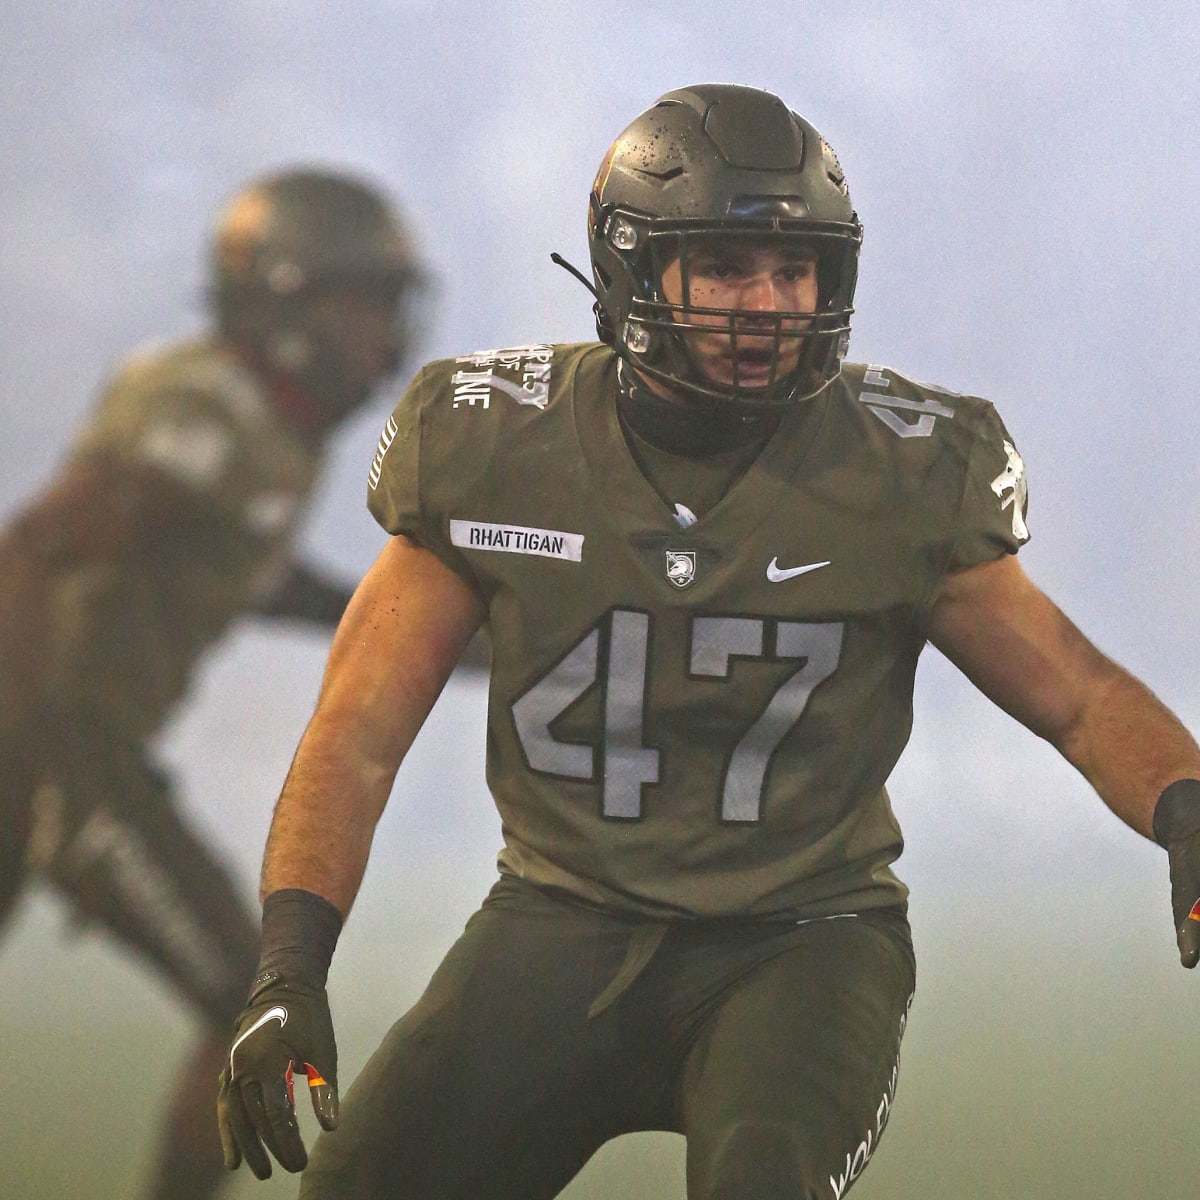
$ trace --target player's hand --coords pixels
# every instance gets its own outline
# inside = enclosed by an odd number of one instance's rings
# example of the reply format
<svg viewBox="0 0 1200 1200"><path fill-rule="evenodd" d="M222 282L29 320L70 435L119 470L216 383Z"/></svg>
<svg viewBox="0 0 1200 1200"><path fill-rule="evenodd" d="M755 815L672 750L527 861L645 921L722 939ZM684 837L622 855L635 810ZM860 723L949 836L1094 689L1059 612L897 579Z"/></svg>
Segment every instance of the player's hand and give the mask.
<svg viewBox="0 0 1200 1200"><path fill-rule="evenodd" d="M1184 967L1191 969L1200 961L1200 831L1187 838L1168 844L1170 876L1172 889L1172 907L1181 962Z"/></svg>
<svg viewBox="0 0 1200 1200"><path fill-rule="evenodd" d="M218 1120L226 1168L235 1169L244 1158L257 1178L266 1179L273 1173L267 1149L288 1172L299 1172L307 1165L307 1155L295 1115L293 1075L305 1074L316 1118L324 1130L335 1130L338 1121L337 1054L330 1012L324 988L288 981L278 971L268 970L258 977L245 1010L238 1019L229 1063L221 1075L218 1099Z"/></svg>
<svg viewBox="0 0 1200 1200"><path fill-rule="evenodd" d="M1154 837L1167 848L1172 894L1172 907L1181 962L1186 969L1194 968L1200 960L1200 782L1191 779L1178 781L1166 789L1159 801L1154 818Z"/></svg>

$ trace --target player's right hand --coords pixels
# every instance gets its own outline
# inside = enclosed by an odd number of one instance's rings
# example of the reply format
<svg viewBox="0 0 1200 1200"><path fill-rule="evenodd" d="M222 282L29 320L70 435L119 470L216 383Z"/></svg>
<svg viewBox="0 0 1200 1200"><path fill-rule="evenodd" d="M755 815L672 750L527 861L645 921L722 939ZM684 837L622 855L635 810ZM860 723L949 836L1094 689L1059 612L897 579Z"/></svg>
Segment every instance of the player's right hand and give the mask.
<svg viewBox="0 0 1200 1200"><path fill-rule="evenodd" d="M235 1170L243 1158L258 1179L268 1179L273 1171L267 1149L288 1172L299 1172L307 1165L307 1155L296 1118L293 1089L293 1075L304 1073L319 1125L326 1130L335 1130L338 1120L337 1051L325 989L287 980L277 970L267 970L257 978L246 1008L237 1020L229 1063L221 1074L217 1108L225 1166Z"/></svg>

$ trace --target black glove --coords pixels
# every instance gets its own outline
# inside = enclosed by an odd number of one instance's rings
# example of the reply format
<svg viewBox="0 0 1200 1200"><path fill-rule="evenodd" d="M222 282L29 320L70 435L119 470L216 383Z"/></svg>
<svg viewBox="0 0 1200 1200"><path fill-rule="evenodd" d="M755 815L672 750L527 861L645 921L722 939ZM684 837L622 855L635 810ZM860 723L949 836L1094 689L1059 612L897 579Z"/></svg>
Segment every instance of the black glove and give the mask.
<svg viewBox="0 0 1200 1200"><path fill-rule="evenodd" d="M1200 780L1184 779L1172 783L1160 796L1153 818L1153 829L1156 840L1167 849L1172 890L1172 907L1181 962L1185 968L1194 968L1200 959Z"/></svg>
<svg viewBox="0 0 1200 1200"><path fill-rule="evenodd" d="M294 1074L305 1073L316 1118L324 1130L335 1130L338 1120L337 1051L324 982L342 918L334 907L313 893L291 890L273 893L264 904L262 961L246 1007L237 1020L229 1063L220 1076L217 1109L225 1166L234 1170L244 1158L258 1179L270 1178L272 1167L264 1145L286 1170L297 1173L307 1165L307 1155L296 1118L293 1087Z"/></svg>

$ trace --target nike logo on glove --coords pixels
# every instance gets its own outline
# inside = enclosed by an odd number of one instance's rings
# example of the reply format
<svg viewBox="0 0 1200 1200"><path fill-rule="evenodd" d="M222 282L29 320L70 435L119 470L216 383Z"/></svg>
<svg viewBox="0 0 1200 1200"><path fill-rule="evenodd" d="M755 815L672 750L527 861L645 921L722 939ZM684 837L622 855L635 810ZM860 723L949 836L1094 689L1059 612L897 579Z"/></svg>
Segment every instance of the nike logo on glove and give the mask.
<svg viewBox="0 0 1200 1200"><path fill-rule="evenodd" d="M238 1047L246 1038L272 1020L278 1020L282 1028L288 1021L288 1011L280 1005L263 1013L253 1024L237 1037L231 1048L230 1057L230 1069L233 1073L233 1057Z"/></svg>
<svg viewBox="0 0 1200 1200"><path fill-rule="evenodd" d="M779 568L777 557L773 557L766 569L766 575L768 580L773 583L782 582L818 569L830 565L830 560L788 568Z"/></svg>

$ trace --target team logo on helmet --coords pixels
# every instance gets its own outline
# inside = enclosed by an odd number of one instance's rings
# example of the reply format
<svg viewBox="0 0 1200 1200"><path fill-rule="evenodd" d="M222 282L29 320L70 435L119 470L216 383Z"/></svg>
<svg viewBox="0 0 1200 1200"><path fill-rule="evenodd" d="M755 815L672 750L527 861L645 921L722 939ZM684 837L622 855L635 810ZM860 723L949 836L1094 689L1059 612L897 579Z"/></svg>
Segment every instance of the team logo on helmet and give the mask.
<svg viewBox="0 0 1200 1200"><path fill-rule="evenodd" d="M666 558L666 577L676 587L681 589L690 585L695 578L696 564L696 556L694 551L688 551L680 552L667 550L665 554Z"/></svg>

